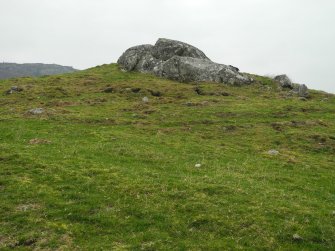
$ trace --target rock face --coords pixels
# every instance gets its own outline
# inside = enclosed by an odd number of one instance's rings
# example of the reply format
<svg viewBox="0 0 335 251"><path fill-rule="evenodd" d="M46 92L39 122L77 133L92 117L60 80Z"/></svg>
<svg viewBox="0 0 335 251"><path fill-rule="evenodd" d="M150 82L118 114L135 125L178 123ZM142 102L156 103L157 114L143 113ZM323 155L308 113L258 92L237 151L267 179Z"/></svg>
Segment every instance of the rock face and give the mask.
<svg viewBox="0 0 335 251"><path fill-rule="evenodd" d="M202 51L191 45L178 41L160 38L155 45L141 45L129 48L119 59L118 63L123 70L128 71L137 71L145 73L151 73L158 76L182 82L191 82L195 81L206 82L215 82L236 85L250 84L253 80L248 76L239 72L239 69L235 67L212 62Z"/></svg>

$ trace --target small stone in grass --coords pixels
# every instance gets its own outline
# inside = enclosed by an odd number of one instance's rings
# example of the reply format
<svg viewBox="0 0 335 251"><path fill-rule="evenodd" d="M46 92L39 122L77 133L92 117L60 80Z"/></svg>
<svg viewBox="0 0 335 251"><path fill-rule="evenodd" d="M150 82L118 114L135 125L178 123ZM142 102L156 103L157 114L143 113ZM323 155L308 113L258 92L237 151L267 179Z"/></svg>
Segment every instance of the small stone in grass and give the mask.
<svg viewBox="0 0 335 251"><path fill-rule="evenodd" d="M4 93L8 95L11 94L12 94L16 92L20 92L23 91L23 88L16 86L12 86L9 90Z"/></svg>
<svg viewBox="0 0 335 251"><path fill-rule="evenodd" d="M298 241L304 240L303 239L300 235L296 234L293 235L293 240Z"/></svg>
<svg viewBox="0 0 335 251"><path fill-rule="evenodd" d="M268 151L268 154L271 155L278 155L279 153L280 152L274 149L272 149Z"/></svg>
<svg viewBox="0 0 335 251"><path fill-rule="evenodd" d="M148 97L143 97L142 100L144 103L150 102L149 101Z"/></svg>
<svg viewBox="0 0 335 251"><path fill-rule="evenodd" d="M200 168L202 165L200 163L196 163L198 164L195 164L195 168Z"/></svg>
<svg viewBox="0 0 335 251"><path fill-rule="evenodd" d="M28 111L30 114L37 115L41 114L45 111L44 110L43 108L34 108L36 109L32 109Z"/></svg>

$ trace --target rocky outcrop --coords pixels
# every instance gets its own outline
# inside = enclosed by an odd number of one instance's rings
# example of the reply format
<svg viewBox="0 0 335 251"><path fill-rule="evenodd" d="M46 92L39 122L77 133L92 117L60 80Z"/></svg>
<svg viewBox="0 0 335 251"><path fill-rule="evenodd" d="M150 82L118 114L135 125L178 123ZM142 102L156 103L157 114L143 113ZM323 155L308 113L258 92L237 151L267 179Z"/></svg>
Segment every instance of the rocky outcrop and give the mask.
<svg viewBox="0 0 335 251"><path fill-rule="evenodd" d="M166 39L159 39L154 46L152 45L141 45L129 48L119 59L118 63L123 70L128 71L137 71L145 73L151 73L158 76L182 82L191 82L195 81L204 82L210 82L225 83L235 85L249 84L253 81L252 78L245 74L240 73L238 68L233 66L215 63L210 60L202 51L191 45L178 41Z"/></svg>
<svg viewBox="0 0 335 251"><path fill-rule="evenodd" d="M292 93L297 95L300 97L302 97L307 98L309 95L308 89L306 85L302 84L298 84L292 83L292 82L287 75L284 74L274 77L274 80L276 80L282 88L290 88Z"/></svg>

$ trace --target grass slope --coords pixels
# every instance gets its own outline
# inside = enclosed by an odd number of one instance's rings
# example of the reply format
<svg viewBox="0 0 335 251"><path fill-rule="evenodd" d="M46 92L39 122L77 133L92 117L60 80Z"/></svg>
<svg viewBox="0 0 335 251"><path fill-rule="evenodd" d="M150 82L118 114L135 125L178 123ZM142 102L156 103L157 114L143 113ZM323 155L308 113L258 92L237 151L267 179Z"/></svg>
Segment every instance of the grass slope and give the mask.
<svg viewBox="0 0 335 251"><path fill-rule="evenodd" d="M281 91L269 78L255 77L258 82L250 86L236 87L219 84L183 84L138 73L123 73L114 65L106 65L79 72L57 76L0 81L0 93L15 85L23 87L25 91L0 98L0 249L101 250L335 250L335 96L312 90L311 98L305 101L287 95L287 91ZM30 115L27 110L41 106L46 111L41 115ZM266 153L274 148L281 153L273 157ZM108 87L112 87L113 93L101 92ZM144 95L150 99L148 103L141 102ZM202 168L194 168L195 163L202 163Z"/></svg>

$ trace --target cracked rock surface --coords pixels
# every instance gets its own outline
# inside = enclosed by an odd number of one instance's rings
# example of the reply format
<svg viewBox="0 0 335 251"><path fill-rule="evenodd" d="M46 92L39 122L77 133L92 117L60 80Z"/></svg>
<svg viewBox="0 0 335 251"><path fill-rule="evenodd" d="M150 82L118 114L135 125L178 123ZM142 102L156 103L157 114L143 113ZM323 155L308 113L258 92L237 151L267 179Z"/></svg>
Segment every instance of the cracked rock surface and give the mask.
<svg viewBox="0 0 335 251"><path fill-rule="evenodd" d="M191 45L178 41L160 38L155 45L141 45L132 47L125 51L118 60L118 63L123 70L128 71L137 71L145 73L151 73L158 76L182 82L210 82L225 83L235 85L249 84L254 81L252 78L245 74L239 72L238 68L229 65L219 64L212 61L199 49Z"/></svg>

